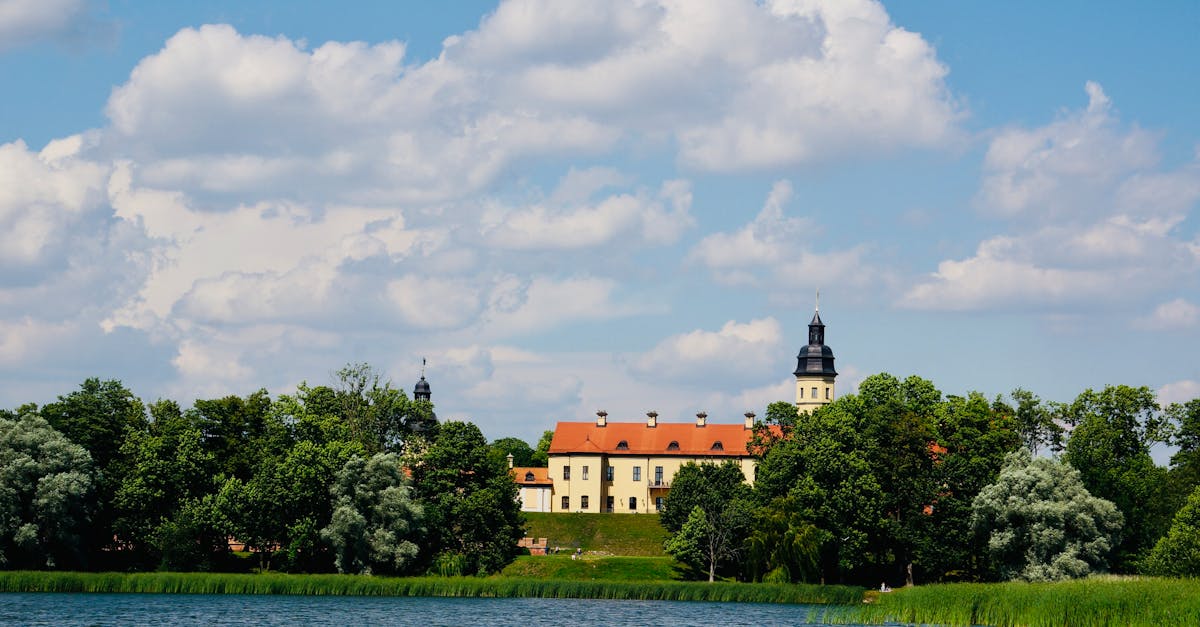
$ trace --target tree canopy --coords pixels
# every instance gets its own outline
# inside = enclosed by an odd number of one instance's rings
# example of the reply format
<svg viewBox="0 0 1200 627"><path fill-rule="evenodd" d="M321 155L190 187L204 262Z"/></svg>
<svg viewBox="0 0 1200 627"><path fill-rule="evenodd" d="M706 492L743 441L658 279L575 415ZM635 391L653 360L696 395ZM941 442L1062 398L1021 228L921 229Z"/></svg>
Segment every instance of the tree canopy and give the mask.
<svg viewBox="0 0 1200 627"><path fill-rule="evenodd" d="M1091 495L1084 485L1078 470L1053 459L1031 457L1028 451L1022 450L1010 454L996 482L984 488L974 500L972 508L976 530L987 539L987 550L999 577L1006 580L1045 581L1079 577L1104 569L1109 554L1121 529L1123 516L1111 502Z"/></svg>
<svg viewBox="0 0 1200 627"><path fill-rule="evenodd" d="M0 566L7 568L68 568L81 566L85 560L85 546L82 532L90 521L90 497L93 486L93 466L91 457L84 447L71 442L28 407L21 415L0 415Z"/></svg>
<svg viewBox="0 0 1200 627"><path fill-rule="evenodd" d="M322 530L322 537L332 544L335 554L335 564L339 572L357 574L393 574L405 572L418 555L422 529L423 508L413 499L412 490L405 479L398 455L379 453L367 459L354 455L340 470L331 489L335 504L330 524Z"/></svg>

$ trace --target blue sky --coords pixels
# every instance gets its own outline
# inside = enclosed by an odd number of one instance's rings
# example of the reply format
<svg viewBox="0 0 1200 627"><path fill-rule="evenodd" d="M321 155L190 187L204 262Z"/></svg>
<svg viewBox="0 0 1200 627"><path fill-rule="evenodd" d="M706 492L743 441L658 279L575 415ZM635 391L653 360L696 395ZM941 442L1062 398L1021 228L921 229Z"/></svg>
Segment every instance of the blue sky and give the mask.
<svg viewBox="0 0 1200 627"><path fill-rule="evenodd" d="M325 382L345 362L367 361L409 390L425 356L439 416L474 420L491 436L535 437L558 420L583 419L604 408L616 420L636 420L651 408L673 421L703 410L722 423L792 396L790 377L818 289L844 392L871 373L919 374L953 395L977 389L992 397L1021 386L1054 401L1111 383L1151 386L1166 403L1200 397L1200 217L1200 51L1197 3L784 1L757 3L359 2L166 3L68 0L0 0L0 406L51 400L90 376L121 379L143 398L196 399Z"/></svg>

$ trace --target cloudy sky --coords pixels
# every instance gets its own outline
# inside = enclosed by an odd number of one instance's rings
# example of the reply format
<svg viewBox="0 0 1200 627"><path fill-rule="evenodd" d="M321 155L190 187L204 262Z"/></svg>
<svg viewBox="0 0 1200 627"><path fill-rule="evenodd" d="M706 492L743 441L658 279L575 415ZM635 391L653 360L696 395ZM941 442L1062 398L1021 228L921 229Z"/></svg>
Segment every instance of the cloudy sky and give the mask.
<svg viewBox="0 0 1200 627"><path fill-rule="evenodd" d="M326 383L343 363L366 361L410 391L424 356L439 416L475 420L489 437L535 437L558 420L587 419L603 408L616 420L637 420L651 408L676 421L703 409L721 423L793 396L791 376L818 290L844 393L877 371L928 377L946 393L1005 393L1019 386L1056 401L1110 383L1152 386L1166 402L1200 395L1200 3L873 1L860 0L680 1L376 3L0 0L0 407L53 400L90 376L121 379L145 400L203 398Z"/></svg>

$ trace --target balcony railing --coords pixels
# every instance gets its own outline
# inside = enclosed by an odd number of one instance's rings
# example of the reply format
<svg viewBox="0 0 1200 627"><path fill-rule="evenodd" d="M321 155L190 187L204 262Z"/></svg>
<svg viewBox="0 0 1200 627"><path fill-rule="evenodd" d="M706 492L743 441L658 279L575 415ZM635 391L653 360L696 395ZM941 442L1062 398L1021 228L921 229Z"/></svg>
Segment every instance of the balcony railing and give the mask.
<svg viewBox="0 0 1200 627"><path fill-rule="evenodd" d="M649 488L654 489L670 489L670 482L662 480L652 480L648 482L649 484Z"/></svg>

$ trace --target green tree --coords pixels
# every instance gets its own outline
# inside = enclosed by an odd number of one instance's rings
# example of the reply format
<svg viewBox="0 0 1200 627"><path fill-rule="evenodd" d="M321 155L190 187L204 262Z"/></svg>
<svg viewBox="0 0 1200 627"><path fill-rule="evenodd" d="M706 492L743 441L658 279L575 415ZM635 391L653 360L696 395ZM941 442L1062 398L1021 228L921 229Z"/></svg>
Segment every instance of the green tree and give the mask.
<svg viewBox="0 0 1200 627"><path fill-rule="evenodd" d="M386 451L399 452L403 449L404 441L410 434L430 432L436 427L431 404L424 401L411 401L403 391L395 388L367 363L356 363L347 365L338 371L336 393L340 415L348 426L352 438L362 444L367 452L373 454Z"/></svg>
<svg viewBox="0 0 1200 627"><path fill-rule="evenodd" d="M822 547L833 537L830 533L807 521L795 497L785 497L776 500L769 505L758 509L753 516L750 534L746 541L746 555L745 564L751 580L775 583L817 582L820 577L820 554Z"/></svg>
<svg viewBox="0 0 1200 627"><path fill-rule="evenodd" d="M933 450L933 477L936 493L928 504L927 515L922 517L915 561L923 580L977 579L985 574L987 562L983 557L986 552L972 529L971 508L974 498L985 487L995 482L1008 454L1020 447L1021 443L1011 412L988 402L982 394L974 392L965 397L949 396L936 409L938 448Z"/></svg>
<svg viewBox="0 0 1200 627"><path fill-rule="evenodd" d="M749 493L749 487L745 482L745 477L737 462L728 461L721 464L688 462L679 469L671 481L671 489L660 516L660 524L670 532L679 532L694 507L700 507L706 514L720 511L726 505L736 499L746 497Z"/></svg>
<svg viewBox="0 0 1200 627"><path fill-rule="evenodd" d="M213 475L216 465L213 455L206 450L203 435L194 423L185 418L174 401L160 401L150 406L152 421L147 431L129 431L120 453L128 462L128 467L116 492L113 502L115 518L114 527L117 537L141 559L154 563L160 563L164 549L172 549L175 545L163 546L160 541L175 543L176 539L165 537L158 528L175 518L188 500L199 499L214 490ZM207 550L212 553L224 548L210 545Z"/></svg>
<svg viewBox="0 0 1200 627"><path fill-rule="evenodd" d="M530 460L530 466L544 467L548 467L548 457L549 451L554 435L554 430L545 430L541 437Z"/></svg>
<svg viewBox="0 0 1200 627"><path fill-rule="evenodd" d="M0 414L0 566L8 568L69 568L83 565L85 547L81 534L89 522L90 493L93 487L93 470L91 457L82 446L72 443L29 407L24 407L19 415L8 413Z"/></svg>
<svg viewBox="0 0 1200 627"><path fill-rule="evenodd" d="M412 490L405 480L399 459L395 454L376 454L369 459L353 456L338 474L330 493L335 501L330 525L322 530L322 537L334 547L335 564L339 572L357 574L399 574L404 572L418 555L423 509L412 498Z"/></svg>
<svg viewBox="0 0 1200 627"><path fill-rule="evenodd" d="M1182 506L1200 483L1200 399L1194 399L1184 403L1174 403L1167 408L1166 415L1175 427L1172 442L1179 448L1171 458L1168 480L1172 503L1172 509L1177 509Z"/></svg>
<svg viewBox="0 0 1200 627"><path fill-rule="evenodd" d="M993 407L998 411L1012 417L1013 425L1023 445L1035 455L1045 447L1053 451L1061 451L1064 429L1055 420L1056 415L1062 413L1062 409L1044 404L1038 396L1024 389L1017 388L1010 395L1015 406L1010 405L997 398Z"/></svg>
<svg viewBox="0 0 1200 627"><path fill-rule="evenodd" d="M791 437L799 418L798 410L795 404L787 401L777 401L769 404L762 420L755 422L751 438L748 447L751 452L759 457L765 455L773 445Z"/></svg>
<svg viewBox="0 0 1200 627"><path fill-rule="evenodd" d="M500 461L507 467L507 455L513 455L513 466L518 467L534 466L533 460L535 452L526 441L513 437L507 437L493 441L490 446L490 453L495 459Z"/></svg>
<svg viewBox="0 0 1200 627"><path fill-rule="evenodd" d="M232 527L218 506L219 494L206 494L200 497L194 497L183 501L169 519L164 519L155 529L152 542L158 552L159 568L170 571L209 571L218 569L228 563L228 540Z"/></svg>
<svg viewBox="0 0 1200 627"><path fill-rule="evenodd" d="M866 441L861 400L856 395L845 395L826 406L816 410L799 422L793 436L774 445L758 463L754 491L757 502L764 506L780 498L793 496L804 518L831 534L830 542L822 548L822 574L826 581L878 581L875 566L883 556L870 548L881 543L888 524L885 494L869 460L873 445Z"/></svg>
<svg viewBox="0 0 1200 627"><path fill-rule="evenodd" d="M883 373L866 378L860 385L859 394L844 396L809 414L799 416L791 434L772 445L761 457L755 482L756 501L763 507L780 498L794 497L803 518L831 534L822 552L822 572L827 580L865 583L904 577L920 554L920 549L936 531L923 511L935 501L941 489L935 475L937 427L936 415L941 405L941 394L931 382L917 377L899 378Z"/></svg>
<svg viewBox="0 0 1200 627"><path fill-rule="evenodd" d="M1066 464L1047 458L1033 458L1023 449L1010 454L996 482L982 490L973 502L973 520L978 532L987 539L988 554L1000 578L1006 580L1047 581L1080 577L1104 568L1122 524L1122 515L1110 501L1090 495L1078 471Z"/></svg>
<svg viewBox="0 0 1200 627"><path fill-rule="evenodd" d="M277 449L283 453L262 459L250 480L227 479L218 492L217 507L238 538L260 555L260 568L270 568L272 554L277 550L283 551L286 569L298 571L323 571L333 569L333 555L328 544L320 537L320 530L330 525L333 507L330 491L337 474L351 457L366 455L363 445L354 439L350 429L338 414L339 406L336 392L326 386L311 387L301 382L294 395L281 395L273 404L268 416L266 453Z"/></svg>
<svg viewBox="0 0 1200 627"><path fill-rule="evenodd" d="M97 378L89 378L82 383L79 389L41 408L41 416L71 441L84 447L90 454L97 473L93 492L95 503L92 509L92 520L87 532L87 545L91 559L101 561L117 553L105 550L113 546L115 515L114 498L128 468L127 460L121 456L121 447L130 433L143 432L149 427L144 404L117 380L102 381Z"/></svg>
<svg viewBox="0 0 1200 627"><path fill-rule="evenodd" d="M1065 460L1080 471L1085 486L1090 493L1113 502L1124 516L1125 527L1112 564L1115 571L1130 571L1166 530L1170 522L1171 500L1166 490L1167 470L1154 464L1150 454L1152 443L1168 441L1170 436L1167 419L1159 409L1154 393L1147 387L1136 388L1120 385L1106 387L1098 393L1089 389L1082 393L1066 409L1069 422L1074 425L1066 449Z"/></svg>
<svg viewBox="0 0 1200 627"><path fill-rule="evenodd" d="M1193 577L1200 576L1200 486L1192 492L1184 506L1176 514L1171 526L1166 535L1159 539L1148 556L1144 568L1149 574L1174 577Z"/></svg>
<svg viewBox="0 0 1200 627"><path fill-rule="evenodd" d="M279 448L280 438L270 438L272 423L270 418L271 400L265 388L243 398L233 395L211 400L197 399L187 414L190 422L200 429L203 435L206 450L212 454L218 465L218 472L227 477L237 477L245 481L252 476L256 465L265 457L277 456L283 452Z"/></svg>
<svg viewBox="0 0 1200 627"><path fill-rule="evenodd" d="M451 564L458 574L485 574L499 571L516 556L516 543L524 534L524 522L517 500L517 488L506 466L487 454L489 447L478 427L467 422L448 422L441 425L426 451L412 468L413 482L425 511L426 526L429 534L430 563Z"/></svg>
<svg viewBox="0 0 1200 627"><path fill-rule="evenodd" d="M681 561L697 572L707 573L708 581L714 581L718 569L724 567L741 550L748 531L750 516L749 489L739 464L729 461L719 464L690 462L681 467L672 480L672 487L659 522L678 537L664 545ZM699 561L691 558L695 555L699 555ZM692 547L689 543L699 543Z"/></svg>
<svg viewBox="0 0 1200 627"><path fill-rule="evenodd" d="M144 431L148 425L144 404L117 380L102 381L97 378L89 378L82 383L79 390L64 396L59 396L58 401L45 405L41 410L41 416L69 439L87 449L97 467L103 471L119 458L120 449L129 431Z"/></svg>

